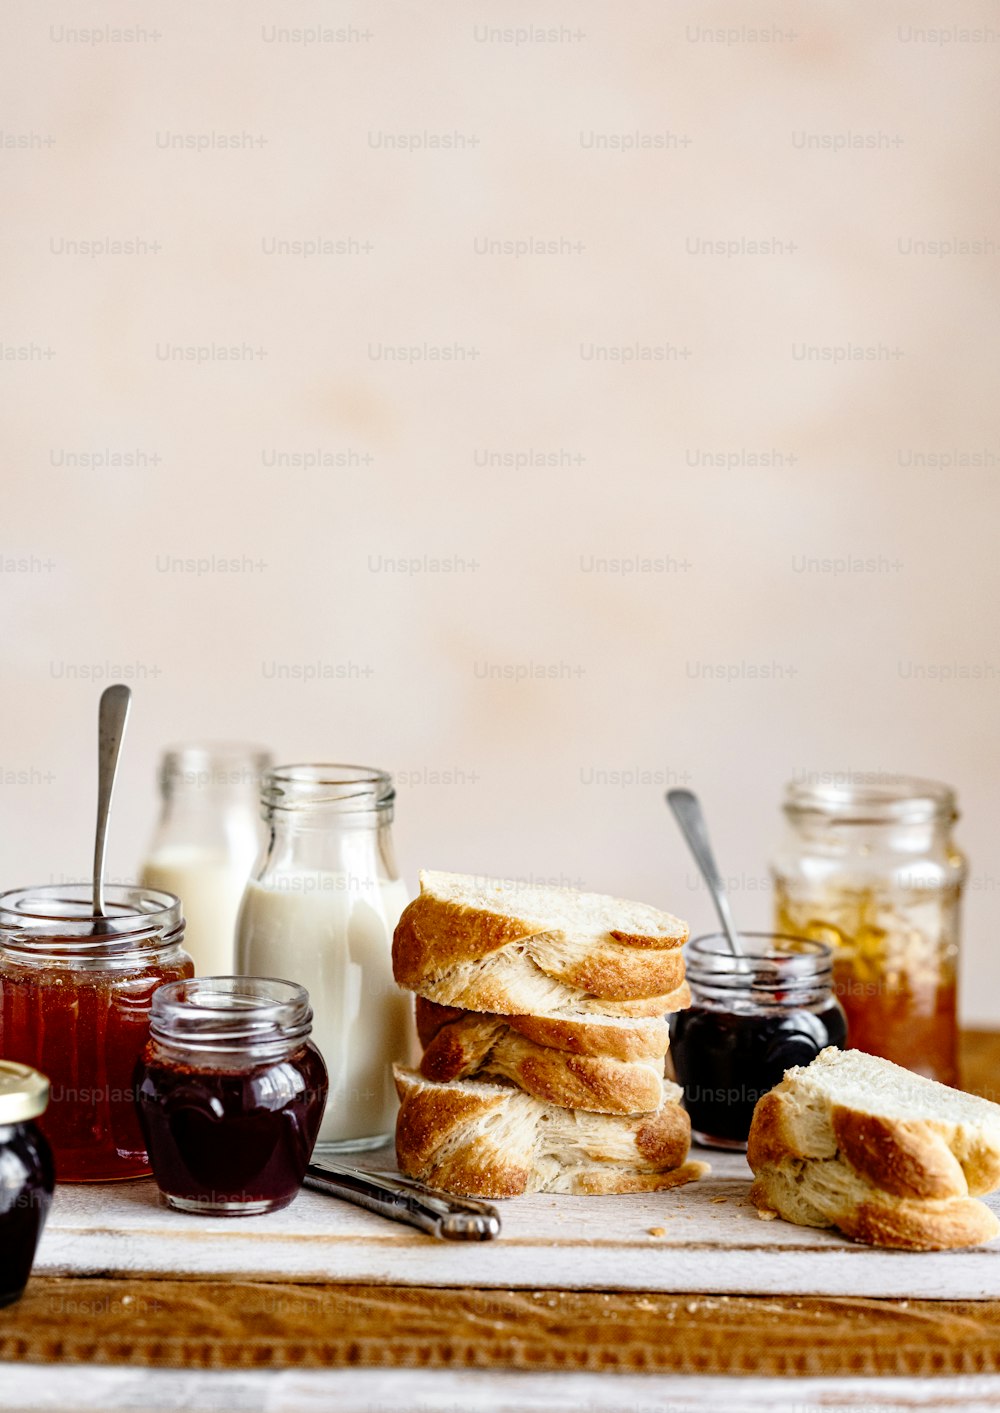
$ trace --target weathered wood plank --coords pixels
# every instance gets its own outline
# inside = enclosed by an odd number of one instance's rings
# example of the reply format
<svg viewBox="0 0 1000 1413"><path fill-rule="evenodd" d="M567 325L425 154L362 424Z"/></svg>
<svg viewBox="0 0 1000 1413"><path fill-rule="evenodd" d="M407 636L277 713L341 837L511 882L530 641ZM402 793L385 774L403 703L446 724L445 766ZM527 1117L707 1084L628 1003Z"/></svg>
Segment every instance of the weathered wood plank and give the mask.
<svg viewBox="0 0 1000 1413"><path fill-rule="evenodd" d="M0 1313L0 1359L210 1369L403 1367L417 1369L476 1368L605 1372L822 1376L1000 1374L1000 1302L890 1302L867 1299L762 1298L437 1288L170 1280L46 1279L33 1280L22 1302Z"/></svg>

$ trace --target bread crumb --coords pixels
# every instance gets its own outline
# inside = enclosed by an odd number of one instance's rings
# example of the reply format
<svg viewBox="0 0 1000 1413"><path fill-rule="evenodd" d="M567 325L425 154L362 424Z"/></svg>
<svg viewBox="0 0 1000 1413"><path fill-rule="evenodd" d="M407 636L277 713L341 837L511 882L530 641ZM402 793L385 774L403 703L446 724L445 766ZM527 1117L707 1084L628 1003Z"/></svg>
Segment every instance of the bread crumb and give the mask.
<svg viewBox="0 0 1000 1413"><path fill-rule="evenodd" d="M724 1195L718 1195L711 1198L710 1200L712 1204L725 1204L729 1199Z"/></svg>
<svg viewBox="0 0 1000 1413"><path fill-rule="evenodd" d="M765 1209L756 1208L756 1214L759 1219L767 1221L776 1219L778 1215L776 1211Z"/></svg>
<svg viewBox="0 0 1000 1413"><path fill-rule="evenodd" d="M658 1237L663 1237L666 1233L666 1228L659 1226L648 1228L648 1232L651 1236Z"/></svg>

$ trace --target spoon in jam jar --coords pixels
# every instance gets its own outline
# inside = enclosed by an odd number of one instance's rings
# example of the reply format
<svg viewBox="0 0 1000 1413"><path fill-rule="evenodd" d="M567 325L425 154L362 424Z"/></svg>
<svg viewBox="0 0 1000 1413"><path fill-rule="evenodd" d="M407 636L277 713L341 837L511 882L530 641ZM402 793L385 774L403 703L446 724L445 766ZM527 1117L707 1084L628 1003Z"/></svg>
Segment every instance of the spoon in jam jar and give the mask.
<svg viewBox="0 0 1000 1413"><path fill-rule="evenodd" d="M734 956L742 958L745 954L732 914L722 878L715 861L709 840L706 822L697 796L691 790L673 789L666 792L666 800L674 815L708 888L729 946Z"/></svg>
<svg viewBox="0 0 1000 1413"><path fill-rule="evenodd" d="M96 919L106 916L104 901L104 876L107 829L119 758L131 702L131 690L126 684L115 684L105 689L100 698L99 713L98 804L93 869L93 912Z"/></svg>

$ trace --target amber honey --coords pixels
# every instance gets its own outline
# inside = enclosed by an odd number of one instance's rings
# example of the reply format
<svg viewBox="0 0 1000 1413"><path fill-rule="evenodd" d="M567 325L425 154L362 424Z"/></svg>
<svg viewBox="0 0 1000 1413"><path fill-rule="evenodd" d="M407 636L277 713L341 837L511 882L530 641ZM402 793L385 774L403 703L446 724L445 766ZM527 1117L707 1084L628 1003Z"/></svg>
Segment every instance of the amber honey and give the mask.
<svg viewBox="0 0 1000 1413"><path fill-rule="evenodd" d="M107 914L95 917L88 885L55 885L0 894L0 1055L32 1066L47 1076L51 1086L49 1107L38 1123L53 1149L59 1182L118 1180L146 1175L151 1167L135 1109L134 1070L149 1035L152 995L162 983L192 976L193 963L182 947L184 927L178 898L155 890L110 886L105 890Z"/></svg>

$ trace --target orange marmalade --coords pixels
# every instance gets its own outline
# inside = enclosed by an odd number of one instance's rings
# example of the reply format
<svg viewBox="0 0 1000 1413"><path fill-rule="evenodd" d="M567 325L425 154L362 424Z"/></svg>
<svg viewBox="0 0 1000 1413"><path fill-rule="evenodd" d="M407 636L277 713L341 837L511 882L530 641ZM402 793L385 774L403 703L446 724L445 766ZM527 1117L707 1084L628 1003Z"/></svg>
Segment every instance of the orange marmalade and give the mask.
<svg viewBox="0 0 1000 1413"><path fill-rule="evenodd" d="M134 1070L148 1037L152 994L161 983L192 977L194 965L182 948L184 926L180 904L173 895L148 889L107 887L105 917L94 917L89 885L55 885L0 894L0 1056L30 1065L47 1075L51 1084L50 1105L40 1124L54 1151L58 1181L103 1181L144 1176L151 1170L134 1103Z"/></svg>
<svg viewBox="0 0 1000 1413"><path fill-rule="evenodd" d="M961 894L966 862L950 838L956 813L953 793L945 786L908 777L878 776L838 784L796 783L788 788L784 809L790 825L789 837L773 864L776 931L829 943L834 947L834 991L848 1018L848 1044L950 1085L958 1085L957 983Z"/></svg>

